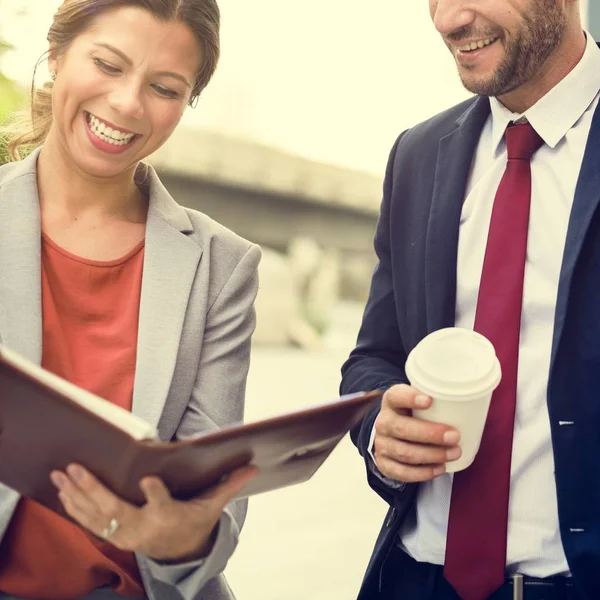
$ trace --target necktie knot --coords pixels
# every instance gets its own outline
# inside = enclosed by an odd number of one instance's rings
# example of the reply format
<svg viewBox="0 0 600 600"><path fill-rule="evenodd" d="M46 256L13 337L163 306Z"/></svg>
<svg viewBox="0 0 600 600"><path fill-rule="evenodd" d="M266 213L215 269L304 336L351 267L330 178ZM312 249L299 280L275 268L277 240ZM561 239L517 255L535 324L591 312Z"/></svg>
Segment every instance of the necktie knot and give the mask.
<svg viewBox="0 0 600 600"><path fill-rule="evenodd" d="M508 156L508 160L522 160L529 161L537 150L544 144L542 139L531 125L530 123L526 122L521 124L510 126L506 129L505 136Z"/></svg>

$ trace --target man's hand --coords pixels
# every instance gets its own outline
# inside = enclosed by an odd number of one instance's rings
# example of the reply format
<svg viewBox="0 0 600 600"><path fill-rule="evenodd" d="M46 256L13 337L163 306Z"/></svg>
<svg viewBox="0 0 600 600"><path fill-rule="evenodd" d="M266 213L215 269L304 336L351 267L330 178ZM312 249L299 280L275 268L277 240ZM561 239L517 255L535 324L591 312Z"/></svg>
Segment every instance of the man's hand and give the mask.
<svg viewBox="0 0 600 600"><path fill-rule="evenodd" d="M209 554L216 538L217 526L224 508L258 472L256 467L244 467L231 473L226 480L200 496L188 501L180 501L173 499L162 480L156 477L146 477L139 483L147 502L140 508L119 498L103 485L91 474L79 465L69 465L65 472L55 471L50 475L53 483L59 490L59 497L67 513L82 526L99 537L116 520L116 527L107 540L121 550L138 552L158 561L183 562L203 558Z"/></svg>
<svg viewBox="0 0 600 600"><path fill-rule="evenodd" d="M383 396L381 410L375 422L374 454L379 471L387 478L408 483L427 481L439 476L445 472L445 462L460 458L461 450L457 445L460 437L458 431L451 426L429 422L412 417L412 410L428 408L433 400L408 385L394 385Z"/></svg>

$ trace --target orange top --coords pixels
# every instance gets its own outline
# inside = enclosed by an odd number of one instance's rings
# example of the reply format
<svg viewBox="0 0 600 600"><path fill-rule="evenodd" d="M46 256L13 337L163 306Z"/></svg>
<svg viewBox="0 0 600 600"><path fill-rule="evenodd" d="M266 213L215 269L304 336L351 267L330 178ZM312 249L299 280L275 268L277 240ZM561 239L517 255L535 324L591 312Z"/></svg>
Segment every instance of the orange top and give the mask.
<svg viewBox="0 0 600 600"><path fill-rule="evenodd" d="M42 255L43 367L81 387L131 411L135 368L139 310L144 252L143 241L120 260L101 262L79 258L59 247L43 234ZM74 524L31 500L21 499L0 547L0 590L14 596L53 600L59 600L84 596L97 587L111 586L120 594L130 596L145 596L134 553L120 551L108 543L101 542Z"/></svg>

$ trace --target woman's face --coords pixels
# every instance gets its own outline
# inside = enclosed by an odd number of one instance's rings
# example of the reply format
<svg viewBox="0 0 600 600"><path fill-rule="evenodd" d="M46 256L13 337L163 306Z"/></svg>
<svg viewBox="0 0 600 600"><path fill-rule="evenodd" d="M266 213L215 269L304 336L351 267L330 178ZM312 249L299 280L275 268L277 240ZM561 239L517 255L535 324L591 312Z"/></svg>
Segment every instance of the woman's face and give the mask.
<svg viewBox="0 0 600 600"><path fill-rule="evenodd" d="M168 139L179 122L189 99L203 60L201 46L188 26L181 23L160 21L142 8L124 7L103 13L96 18L89 29L78 36L63 54L50 57L49 66L56 74L53 96L54 121L48 138L72 165L93 177L113 177L135 168L138 162L156 150Z"/></svg>

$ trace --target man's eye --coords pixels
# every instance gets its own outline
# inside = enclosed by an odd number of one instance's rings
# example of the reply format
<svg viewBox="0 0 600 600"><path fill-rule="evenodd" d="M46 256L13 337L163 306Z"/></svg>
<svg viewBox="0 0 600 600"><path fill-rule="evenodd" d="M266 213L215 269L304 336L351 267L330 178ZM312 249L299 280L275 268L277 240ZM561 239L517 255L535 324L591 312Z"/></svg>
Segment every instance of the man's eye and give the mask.
<svg viewBox="0 0 600 600"><path fill-rule="evenodd" d="M157 84L154 84L152 87L162 96L166 98L173 99L177 98L179 95L178 93L174 91Z"/></svg>
<svg viewBox="0 0 600 600"><path fill-rule="evenodd" d="M120 69L109 64L100 59L95 58L94 61L97 67L108 74L114 75L120 72Z"/></svg>

